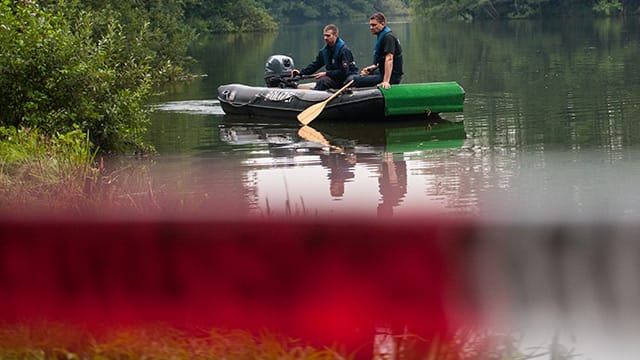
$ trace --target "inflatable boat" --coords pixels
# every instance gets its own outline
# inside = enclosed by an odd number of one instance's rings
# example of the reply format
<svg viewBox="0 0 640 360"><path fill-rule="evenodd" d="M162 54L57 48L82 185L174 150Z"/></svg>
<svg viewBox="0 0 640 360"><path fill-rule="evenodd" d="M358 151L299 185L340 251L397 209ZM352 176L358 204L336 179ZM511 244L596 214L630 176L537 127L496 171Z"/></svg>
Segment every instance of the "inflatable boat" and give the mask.
<svg viewBox="0 0 640 360"><path fill-rule="evenodd" d="M327 103L322 112L317 118L343 121L354 120L372 120L400 118L427 117L433 114L452 112L462 112L465 95L464 89L456 82L435 82L427 83L392 85L390 89L376 88L351 88L343 92ZM233 115L245 115L278 118L295 119L298 114L310 106L324 101L333 95L333 91L317 91L297 85L301 78L290 78L293 67L293 60L285 56L277 55L269 58L265 70L266 87L258 87L239 84L226 84L218 87L218 99L224 112Z"/></svg>

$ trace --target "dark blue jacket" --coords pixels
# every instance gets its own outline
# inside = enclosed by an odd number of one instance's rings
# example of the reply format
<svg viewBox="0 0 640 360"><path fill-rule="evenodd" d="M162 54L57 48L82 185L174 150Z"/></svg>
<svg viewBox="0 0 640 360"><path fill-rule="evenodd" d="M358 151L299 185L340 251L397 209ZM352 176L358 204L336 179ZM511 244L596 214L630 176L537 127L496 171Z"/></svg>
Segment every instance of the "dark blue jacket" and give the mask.
<svg viewBox="0 0 640 360"><path fill-rule="evenodd" d="M312 74L324 66L326 70L327 75L335 81L341 84L346 80L347 76L357 74L358 72L351 50L346 45L344 41L340 38L338 38L334 47L331 48L326 45L321 49L316 57L317 58L299 72L303 75L308 75Z"/></svg>

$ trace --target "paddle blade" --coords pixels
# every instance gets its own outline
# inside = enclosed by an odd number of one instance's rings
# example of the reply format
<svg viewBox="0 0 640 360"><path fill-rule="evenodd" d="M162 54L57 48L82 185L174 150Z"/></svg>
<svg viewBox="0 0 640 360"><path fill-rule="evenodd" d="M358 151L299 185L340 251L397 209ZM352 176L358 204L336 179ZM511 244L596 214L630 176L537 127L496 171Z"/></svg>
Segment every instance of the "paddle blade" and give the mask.
<svg viewBox="0 0 640 360"><path fill-rule="evenodd" d="M298 121L304 125L308 124L316 118L323 110L327 102L323 102L312 105L297 115Z"/></svg>
<svg viewBox="0 0 640 360"><path fill-rule="evenodd" d="M346 89L353 84L354 80L351 80L344 86L337 91L327 99L320 103L313 105L306 109L297 116L297 118L303 125L307 125L319 115L323 110L326 104L343 92Z"/></svg>
<svg viewBox="0 0 640 360"><path fill-rule="evenodd" d="M308 141L320 143L327 146L331 146L329 142L321 133L309 126L305 125L299 129L298 134L300 137Z"/></svg>
<svg viewBox="0 0 640 360"><path fill-rule="evenodd" d="M310 126L304 125L299 129L298 134L300 137L308 141L320 143L326 146L328 146L336 150L340 153L343 153L344 150L341 147L333 145L318 131Z"/></svg>

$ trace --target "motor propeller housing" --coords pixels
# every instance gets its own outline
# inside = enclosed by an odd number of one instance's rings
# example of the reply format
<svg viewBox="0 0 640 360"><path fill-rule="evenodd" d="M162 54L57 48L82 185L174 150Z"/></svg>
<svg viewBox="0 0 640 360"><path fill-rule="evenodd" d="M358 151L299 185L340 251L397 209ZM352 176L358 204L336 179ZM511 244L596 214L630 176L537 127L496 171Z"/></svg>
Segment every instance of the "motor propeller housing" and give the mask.
<svg viewBox="0 0 640 360"><path fill-rule="evenodd" d="M284 55L272 55L266 60L265 68L264 79L268 87L292 88L296 88L298 84L297 85L296 79L291 77L291 73L295 68L293 59L291 57Z"/></svg>

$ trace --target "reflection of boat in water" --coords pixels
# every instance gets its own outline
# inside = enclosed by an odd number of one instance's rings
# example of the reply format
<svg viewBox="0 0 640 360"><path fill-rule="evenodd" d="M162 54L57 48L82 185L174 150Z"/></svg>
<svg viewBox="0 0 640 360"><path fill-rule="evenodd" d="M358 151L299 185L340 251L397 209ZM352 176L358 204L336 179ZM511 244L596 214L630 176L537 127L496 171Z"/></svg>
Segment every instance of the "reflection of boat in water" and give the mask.
<svg viewBox="0 0 640 360"><path fill-rule="evenodd" d="M385 151L394 153L440 149L457 148L462 147L466 136L463 123L447 123L443 122L432 125L417 127L389 128L386 132L386 140Z"/></svg>
<svg viewBox="0 0 640 360"><path fill-rule="evenodd" d="M370 198L366 201L374 205L377 215L381 217L392 217L407 195L409 179L413 171L422 171L439 179L453 178L454 183L459 184L460 171L449 174L446 157L459 152L466 138L463 122L433 121L356 124L317 121L311 126L276 125L267 123L253 124L234 123L227 116L219 128L221 140L229 144L237 146L237 150L248 150L253 161L247 164L258 166L251 173L260 184L278 184L281 172L274 173L271 167L281 165L289 171L291 166L304 164L316 175L326 173L324 178L327 182L330 196L337 200L351 199L357 191L351 191L353 183L366 184L373 187L368 187ZM432 167L415 160L411 166L406 160L406 156L438 159ZM322 183L318 177L308 183L309 188ZM277 190L266 191L269 185L262 185L264 193L277 194ZM443 193L441 188L436 196L441 202ZM323 168L319 173L318 164ZM445 150L435 152L431 150Z"/></svg>
<svg viewBox="0 0 640 360"><path fill-rule="evenodd" d="M261 126L231 126L220 129L220 137L223 142L234 145L258 145L262 144L273 145L284 145L296 142L295 133L288 129L272 128Z"/></svg>
<svg viewBox="0 0 640 360"><path fill-rule="evenodd" d="M247 124L233 117L225 116L225 121L220 129L220 137L223 142L233 145L267 145L271 147L284 147L295 148L312 147L309 142L339 150L350 149L355 152L373 147L379 151L400 153L406 152L432 150L462 147L466 135L463 122L437 121L414 121L392 122L353 123L317 121L313 123L313 127L308 126L304 127L263 123Z"/></svg>

